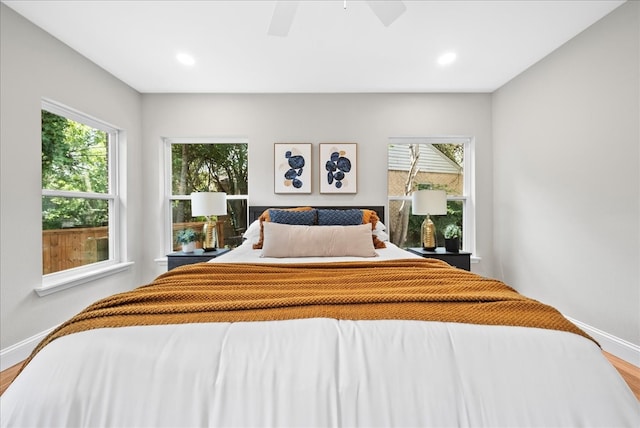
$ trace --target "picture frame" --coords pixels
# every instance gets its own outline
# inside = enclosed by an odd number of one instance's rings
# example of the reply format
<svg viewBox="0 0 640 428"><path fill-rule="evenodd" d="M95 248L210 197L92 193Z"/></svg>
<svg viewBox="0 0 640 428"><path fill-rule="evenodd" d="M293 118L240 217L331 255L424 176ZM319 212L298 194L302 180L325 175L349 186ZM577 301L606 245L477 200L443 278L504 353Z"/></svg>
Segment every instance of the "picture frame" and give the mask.
<svg viewBox="0 0 640 428"><path fill-rule="evenodd" d="M357 193L357 143L320 143L319 155L320 187L320 193L343 194L352 194Z"/></svg>
<svg viewBox="0 0 640 428"><path fill-rule="evenodd" d="M293 193L304 194L310 194L312 190L312 162L311 164L312 147L311 143L274 143L274 193L279 194Z"/></svg>

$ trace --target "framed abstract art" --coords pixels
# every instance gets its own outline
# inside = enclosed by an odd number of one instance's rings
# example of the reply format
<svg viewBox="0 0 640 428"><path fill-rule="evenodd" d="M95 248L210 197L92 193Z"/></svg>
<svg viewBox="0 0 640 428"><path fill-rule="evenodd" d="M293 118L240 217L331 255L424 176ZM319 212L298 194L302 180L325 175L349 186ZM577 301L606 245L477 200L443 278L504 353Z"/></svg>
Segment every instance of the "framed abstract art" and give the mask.
<svg viewBox="0 0 640 428"><path fill-rule="evenodd" d="M357 143L321 143L319 152L320 164L320 193L343 193L348 194L357 193Z"/></svg>
<svg viewBox="0 0 640 428"><path fill-rule="evenodd" d="M311 143L274 143L274 193L311 193Z"/></svg>

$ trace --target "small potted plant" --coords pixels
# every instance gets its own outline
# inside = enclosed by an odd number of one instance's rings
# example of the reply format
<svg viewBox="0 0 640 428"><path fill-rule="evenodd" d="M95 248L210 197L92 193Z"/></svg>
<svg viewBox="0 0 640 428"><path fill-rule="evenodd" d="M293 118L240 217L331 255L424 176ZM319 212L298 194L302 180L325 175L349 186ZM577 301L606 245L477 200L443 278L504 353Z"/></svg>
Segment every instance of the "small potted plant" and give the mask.
<svg viewBox="0 0 640 428"><path fill-rule="evenodd" d="M443 233L445 240L445 247L446 251L455 253L459 252L460 243L461 229L458 225L454 224L449 224L444 229Z"/></svg>
<svg viewBox="0 0 640 428"><path fill-rule="evenodd" d="M198 234L191 227L186 229L180 230L177 234L176 238L176 242L182 245L182 251L185 253L189 253L194 252L195 248L195 243L198 238Z"/></svg>

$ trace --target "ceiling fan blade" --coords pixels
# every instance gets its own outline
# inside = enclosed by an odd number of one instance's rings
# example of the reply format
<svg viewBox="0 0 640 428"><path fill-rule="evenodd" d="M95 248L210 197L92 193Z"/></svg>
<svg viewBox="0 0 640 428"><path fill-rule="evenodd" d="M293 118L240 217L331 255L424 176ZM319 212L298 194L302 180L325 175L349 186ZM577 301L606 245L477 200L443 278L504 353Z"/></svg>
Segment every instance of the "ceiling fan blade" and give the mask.
<svg viewBox="0 0 640 428"><path fill-rule="evenodd" d="M283 1L276 1L274 10L268 31L268 35L286 37L291 27L299 2L298 0L290 0L286 1L282 0Z"/></svg>
<svg viewBox="0 0 640 428"><path fill-rule="evenodd" d="M371 9L384 25L386 28L390 25L406 11L406 5L400 0L367 0L366 2Z"/></svg>

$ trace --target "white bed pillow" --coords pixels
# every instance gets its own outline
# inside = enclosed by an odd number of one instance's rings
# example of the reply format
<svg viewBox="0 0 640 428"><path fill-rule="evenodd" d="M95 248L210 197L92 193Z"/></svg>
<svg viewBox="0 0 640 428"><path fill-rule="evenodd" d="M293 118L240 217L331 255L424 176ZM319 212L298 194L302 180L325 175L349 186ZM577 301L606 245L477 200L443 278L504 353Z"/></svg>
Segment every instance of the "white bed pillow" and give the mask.
<svg viewBox="0 0 640 428"><path fill-rule="evenodd" d="M377 256L371 237L372 233L370 224L365 224L349 226L321 226L289 225L270 222L264 222L264 239L262 251L262 257L342 257L346 256L365 257L373 257Z"/></svg>
<svg viewBox="0 0 640 428"><path fill-rule="evenodd" d="M258 241L260 237L260 224L259 220L254 220L256 221L252 222L245 232L243 234L243 240L247 240L253 244L258 242Z"/></svg>
<svg viewBox="0 0 640 428"><path fill-rule="evenodd" d="M386 231L386 226L381 222L383 221L378 221L372 233L375 237L376 235L380 241L389 241L389 236Z"/></svg>
<svg viewBox="0 0 640 428"><path fill-rule="evenodd" d="M389 241L389 236L385 231L381 231L375 232L374 230L373 235L376 236L379 240L384 242Z"/></svg>

